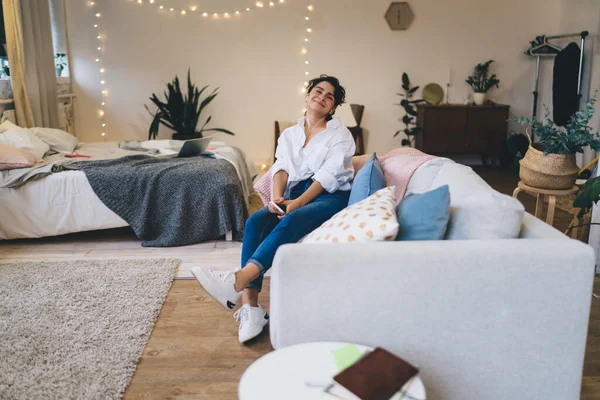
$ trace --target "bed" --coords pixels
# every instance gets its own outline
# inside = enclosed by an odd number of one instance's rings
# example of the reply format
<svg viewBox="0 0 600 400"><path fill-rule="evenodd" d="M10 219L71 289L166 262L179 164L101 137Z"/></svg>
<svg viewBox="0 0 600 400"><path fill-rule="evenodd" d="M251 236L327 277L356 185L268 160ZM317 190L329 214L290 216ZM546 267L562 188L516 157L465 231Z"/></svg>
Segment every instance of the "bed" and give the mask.
<svg viewBox="0 0 600 400"><path fill-rule="evenodd" d="M73 163L82 159L66 160L63 156L55 155L44 159L47 165L37 169L41 172L36 178L34 174L23 182L9 183L7 187L0 188L0 239L35 238L85 231L122 227L130 225L101 200L92 188L84 170L70 170ZM243 152L222 142L212 141L210 146L218 159L225 160L234 167L241 190L241 195L246 203L252 191L252 178L256 173L256 169L247 159ZM119 142L81 144L75 152L92 156L90 162L97 160L111 160L139 156L146 152L130 151L119 148ZM217 197L223 194L214 193L209 196ZM169 141L169 146L173 146L173 141ZM52 169L61 171L51 173ZM238 225L237 230L238 237L240 228ZM157 158L166 156L158 154ZM4 179L5 187L8 180ZM187 243L168 244L179 245Z"/></svg>

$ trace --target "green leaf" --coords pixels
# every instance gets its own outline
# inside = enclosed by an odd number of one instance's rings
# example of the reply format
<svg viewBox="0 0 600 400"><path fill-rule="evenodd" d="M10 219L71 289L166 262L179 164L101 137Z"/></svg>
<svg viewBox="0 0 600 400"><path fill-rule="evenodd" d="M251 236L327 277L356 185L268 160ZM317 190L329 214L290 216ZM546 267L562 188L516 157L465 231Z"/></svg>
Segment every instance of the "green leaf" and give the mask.
<svg viewBox="0 0 600 400"><path fill-rule="evenodd" d="M410 94L412 94L416 92L419 88L419 86L417 86L412 88L407 92Z"/></svg>
<svg viewBox="0 0 600 400"><path fill-rule="evenodd" d="M400 134L401 131L399 129L398 132L397 130L393 136L394 138L399 134Z"/></svg>
<svg viewBox="0 0 600 400"><path fill-rule="evenodd" d="M579 216L581 217L591 209L594 203L597 203L600 199L600 177L595 177L597 178L588 179L583 189L576 198L573 203L573 207L581 209Z"/></svg>
<svg viewBox="0 0 600 400"><path fill-rule="evenodd" d="M407 105L404 107L407 113L413 116L417 116L417 113L411 105Z"/></svg>
<svg viewBox="0 0 600 400"><path fill-rule="evenodd" d="M234 133L228 130L220 128L210 128L212 129L207 129L203 131L216 131L221 132L232 135L236 135Z"/></svg>
<svg viewBox="0 0 600 400"><path fill-rule="evenodd" d="M403 86L407 86L407 88L410 84L409 78L407 74L405 73L403 73L402 76L402 82Z"/></svg>

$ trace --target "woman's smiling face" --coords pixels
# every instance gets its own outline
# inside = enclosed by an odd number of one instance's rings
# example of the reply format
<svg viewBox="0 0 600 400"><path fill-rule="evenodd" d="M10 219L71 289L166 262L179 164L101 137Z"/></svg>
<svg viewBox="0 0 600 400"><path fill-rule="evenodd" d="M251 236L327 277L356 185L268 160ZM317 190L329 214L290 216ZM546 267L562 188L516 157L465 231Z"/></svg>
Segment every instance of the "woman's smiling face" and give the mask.
<svg viewBox="0 0 600 400"><path fill-rule="evenodd" d="M307 108L311 109L319 114L325 115L329 113L335 107L334 86L328 82L324 81L317 84L315 86L307 96Z"/></svg>

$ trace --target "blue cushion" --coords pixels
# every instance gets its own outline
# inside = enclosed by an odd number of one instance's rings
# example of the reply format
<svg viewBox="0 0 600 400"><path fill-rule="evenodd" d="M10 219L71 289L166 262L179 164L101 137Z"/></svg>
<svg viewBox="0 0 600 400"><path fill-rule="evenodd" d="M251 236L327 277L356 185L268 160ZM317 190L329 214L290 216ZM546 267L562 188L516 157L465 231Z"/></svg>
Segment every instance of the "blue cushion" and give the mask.
<svg viewBox="0 0 600 400"><path fill-rule="evenodd" d="M365 199L379 190L386 187L383 171L375 152L373 154L356 175L353 182L348 204L349 206Z"/></svg>
<svg viewBox="0 0 600 400"><path fill-rule="evenodd" d="M448 185L444 185L431 191L420 194L410 194L405 197L396 208L396 211L399 224L399 229L396 240L439 240L443 239L445 234L450 215L450 195Z"/></svg>

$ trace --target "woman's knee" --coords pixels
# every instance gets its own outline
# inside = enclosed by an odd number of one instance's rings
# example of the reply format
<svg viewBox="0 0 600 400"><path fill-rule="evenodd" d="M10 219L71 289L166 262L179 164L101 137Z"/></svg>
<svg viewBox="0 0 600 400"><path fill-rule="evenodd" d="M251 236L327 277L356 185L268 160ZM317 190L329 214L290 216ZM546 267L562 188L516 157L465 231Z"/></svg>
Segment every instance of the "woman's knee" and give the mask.
<svg viewBox="0 0 600 400"><path fill-rule="evenodd" d="M268 208L264 208L259 210L255 212L246 220L245 229L246 230L254 231L258 229L263 229L266 223L273 218L273 214L268 211Z"/></svg>

